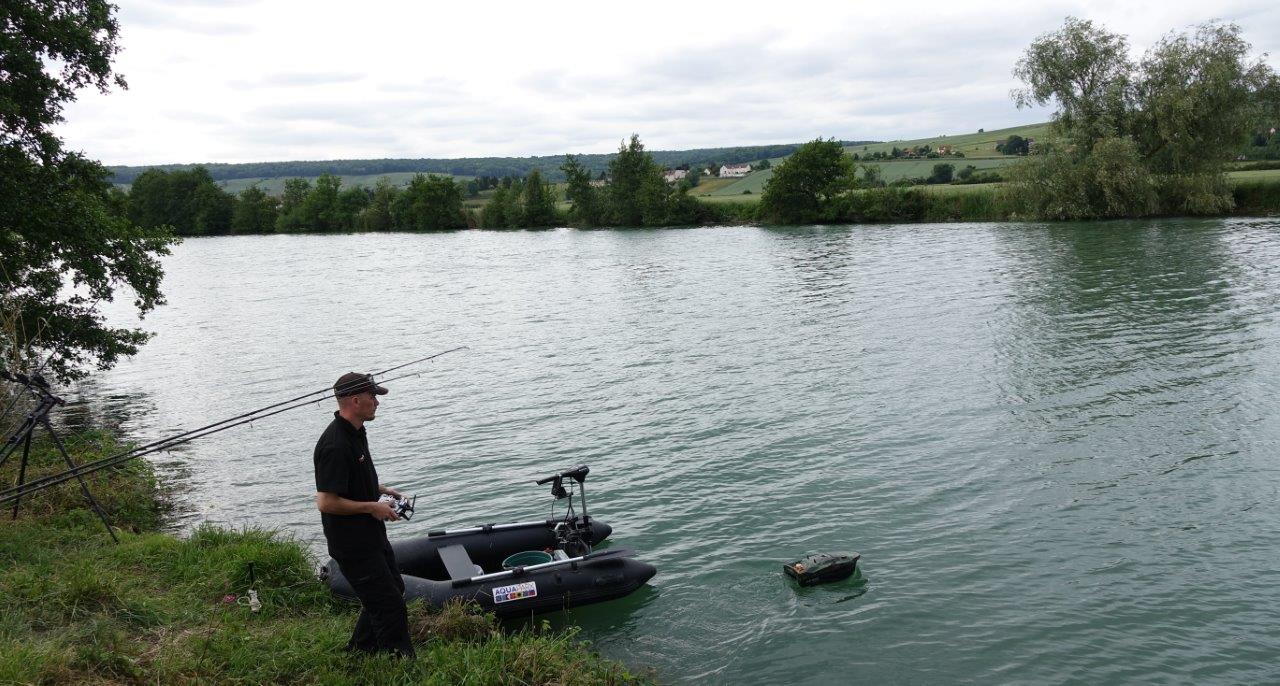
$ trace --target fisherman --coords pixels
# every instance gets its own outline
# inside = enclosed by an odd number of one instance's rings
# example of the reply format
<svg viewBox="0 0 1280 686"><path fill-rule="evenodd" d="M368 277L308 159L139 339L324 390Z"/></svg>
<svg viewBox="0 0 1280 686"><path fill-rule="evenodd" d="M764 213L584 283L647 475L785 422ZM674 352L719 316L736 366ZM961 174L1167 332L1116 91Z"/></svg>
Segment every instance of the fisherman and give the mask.
<svg viewBox="0 0 1280 686"><path fill-rule="evenodd" d="M374 419L379 403L377 396L387 394L387 389L376 384L371 375L352 372L341 376L332 388L339 408L316 444L314 462L317 492L316 499L329 552L351 584L363 607L345 650L371 652L391 652L405 658L415 655L409 634L403 582L383 522L398 520L391 504L379 501L380 495L388 494L398 499L404 496L397 490L380 484L369 451L365 423Z"/></svg>

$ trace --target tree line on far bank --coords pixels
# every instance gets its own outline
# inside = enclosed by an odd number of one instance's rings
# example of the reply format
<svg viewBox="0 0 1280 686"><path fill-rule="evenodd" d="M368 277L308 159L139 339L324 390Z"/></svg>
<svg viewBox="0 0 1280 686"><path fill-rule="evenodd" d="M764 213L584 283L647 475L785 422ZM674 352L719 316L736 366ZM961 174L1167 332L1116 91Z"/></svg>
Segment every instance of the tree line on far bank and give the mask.
<svg viewBox="0 0 1280 686"><path fill-rule="evenodd" d="M1129 56L1127 39L1086 21L1068 18L1060 30L1036 38L1014 70L1027 87L1014 95L1018 105L1057 104L1049 135L1034 146L1013 136L1001 148L1021 160L999 173L939 162L929 177L885 184L874 165L858 164L840 141L819 139L802 145L774 169L757 206L703 203L690 196L691 179L667 183L662 166L634 134L624 142L599 176L578 157L568 156L556 172L563 175L568 210L557 209L557 190L538 169L521 178L479 179L464 188L449 177L419 175L403 190L384 180L373 187L342 188L338 176L288 180L279 199L253 187L234 197L222 190L203 167L184 171L150 170L139 175L128 195L116 194L129 219L141 227L171 226L179 236L245 232L439 230L469 227L502 228L695 225L730 220L759 220L782 224L860 220L866 193L885 195L894 185L1009 181L998 193L999 215L1006 218L1063 219L1222 214L1235 204L1224 170L1243 145L1272 142L1268 122L1280 121L1280 82L1271 67L1252 55L1234 24L1208 23L1191 32L1168 34L1135 63ZM481 187L494 190L479 213L464 210L463 199Z"/></svg>
<svg viewBox="0 0 1280 686"><path fill-rule="evenodd" d="M114 191L117 209L132 222L143 227L169 226L179 236L216 235L242 233L418 230L445 230L467 227L467 217L463 209L463 190L449 177L417 174L404 189L382 179L372 188L356 186L343 189L339 177L327 173L313 181L299 178L287 180L279 198L253 186L234 196L220 187L204 167L175 171L149 170L139 175L128 192Z"/></svg>
<svg viewBox="0 0 1280 686"><path fill-rule="evenodd" d="M646 151L637 134L632 136L612 159L600 180L574 156L567 156L560 170L568 179L565 195L571 204L568 212L557 209L558 191L537 168L522 178L485 179L482 184L493 189L488 201L478 212L466 210L463 201L469 190L449 177L419 174L403 189L383 178L372 188L357 186L343 188L340 177L325 173L313 182L303 178L288 179L279 198L253 186L233 195L222 189L204 167L171 171L152 169L137 176L129 191L113 190L114 205L121 214L141 227L169 227L179 236L220 235L242 233L419 230L542 228L571 223L578 226L651 226L696 224L714 220L718 215L686 193L696 180L670 184L663 178L664 168Z"/></svg>

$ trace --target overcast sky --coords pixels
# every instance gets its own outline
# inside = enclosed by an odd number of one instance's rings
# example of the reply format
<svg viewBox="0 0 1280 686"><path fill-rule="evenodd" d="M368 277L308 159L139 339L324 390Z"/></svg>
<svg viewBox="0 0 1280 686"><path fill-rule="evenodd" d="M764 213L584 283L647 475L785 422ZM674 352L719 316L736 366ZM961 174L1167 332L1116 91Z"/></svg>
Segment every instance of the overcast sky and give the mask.
<svg viewBox="0 0 1280 686"><path fill-rule="evenodd" d="M1257 52L1280 52L1280 3L1269 1L1058 2L1026 3L970 0L939 2L600 2L307 2L263 0L120 0L123 51L116 62L130 87L104 95L84 90L60 130L69 144L110 165L351 158L511 156L613 151L633 131L653 150L794 142L823 137L888 140L997 128L1046 120L1046 111L1017 110L1009 99L1014 61L1037 34L1056 29L1068 14L1094 20L1129 36L1136 55L1168 31L1215 18L1238 22Z"/></svg>

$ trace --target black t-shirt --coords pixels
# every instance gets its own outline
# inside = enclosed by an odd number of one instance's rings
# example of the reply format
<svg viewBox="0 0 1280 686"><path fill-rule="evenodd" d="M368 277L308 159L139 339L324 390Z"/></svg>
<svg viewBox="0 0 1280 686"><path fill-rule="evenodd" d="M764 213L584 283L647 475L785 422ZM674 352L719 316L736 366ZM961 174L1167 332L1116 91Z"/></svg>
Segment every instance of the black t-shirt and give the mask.
<svg viewBox="0 0 1280 686"><path fill-rule="evenodd" d="M335 411L334 418L318 440L314 452L314 462L317 491L333 493L347 499L357 501L376 501L380 498L378 477L368 450L367 434L362 426L359 430ZM385 523L368 514L340 515L322 513L321 518L330 556L337 557L368 553L380 549L387 543Z"/></svg>

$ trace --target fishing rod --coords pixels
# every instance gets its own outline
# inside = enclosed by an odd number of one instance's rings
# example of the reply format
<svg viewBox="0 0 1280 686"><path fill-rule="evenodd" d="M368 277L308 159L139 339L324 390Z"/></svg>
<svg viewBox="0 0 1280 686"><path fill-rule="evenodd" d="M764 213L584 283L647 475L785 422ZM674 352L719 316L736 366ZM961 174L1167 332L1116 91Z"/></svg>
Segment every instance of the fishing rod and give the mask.
<svg viewBox="0 0 1280 686"><path fill-rule="evenodd" d="M102 462L128 459L166 449L229 428L247 423L279 413L266 411L289 405L285 410L303 406L333 397L334 393L363 385L365 379L357 379L340 388L326 388L267 406L172 436L166 437L96 461L80 465L77 470ZM28 487L48 479L64 476L75 477L71 470L28 482L0 491L0 499L7 499L19 491L28 492ZM371 375L381 375L467 348L461 346L382 370ZM420 375L419 373L399 376L387 381ZM303 402L298 402L317 395L324 396Z"/></svg>
<svg viewBox="0 0 1280 686"><path fill-rule="evenodd" d="M194 434L190 432L161 441L155 442L80 465L62 472L37 479L0 491L0 505L14 502L34 493L107 468L119 465L138 457L168 450L196 439L211 435L238 426L255 422L290 410L315 404L335 396L331 393L315 399L302 401L267 413L259 414L221 425L210 425L216 427ZM387 383L405 378L422 375L418 372L403 375L384 380L378 383Z"/></svg>
<svg viewBox="0 0 1280 686"><path fill-rule="evenodd" d="M140 446L94 461L86 463L60 473L40 478L0 491L0 504L8 503L75 478L117 465L141 456L171 449L182 444L238 426L250 423L294 409L318 403L336 396L337 392L364 385L368 380L361 378L337 389L327 388L278 403ZM439 357L443 355L468 348L462 346L389 368L376 373L380 375ZM421 376L422 372L413 372L377 382L386 383L410 377Z"/></svg>

